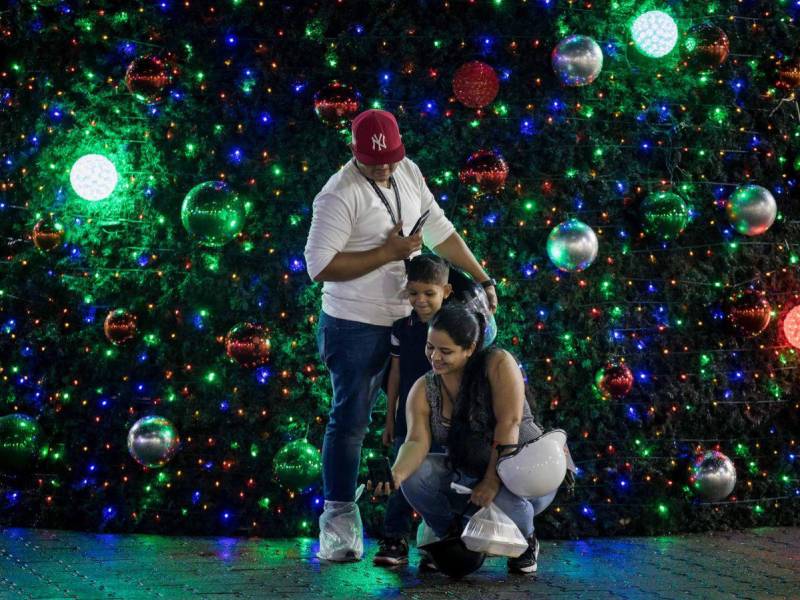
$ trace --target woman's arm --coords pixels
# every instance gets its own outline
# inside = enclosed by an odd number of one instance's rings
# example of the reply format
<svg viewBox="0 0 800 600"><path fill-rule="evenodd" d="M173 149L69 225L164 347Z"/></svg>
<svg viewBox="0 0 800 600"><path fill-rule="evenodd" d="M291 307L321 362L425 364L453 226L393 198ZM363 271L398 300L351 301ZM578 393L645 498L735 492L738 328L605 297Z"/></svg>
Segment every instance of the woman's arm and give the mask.
<svg viewBox="0 0 800 600"><path fill-rule="evenodd" d="M500 445L517 443L519 438L519 429L523 413L523 404L526 400L525 395L524 383L521 372L512 354L502 350L494 353L489 357L487 368L492 394L492 403L496 424L494 431L494 443ZM499 452L493 448L483 480L474 487L471 501L481 506L488 506L497 494L501 484L496 468Z"/></svg>
<svg viewBox="0 0 800 600"><path fill-rule="evenodd" d="M416 381L412 387L407 398L406 415L408 430L405 441L399 450L397 458L392 468L392 475L395 488L399 488L403 481L416 471L422 463L430 450L431 442L430 419L430 406L426 397L425 384L425 377L423 376Z"/></svg>

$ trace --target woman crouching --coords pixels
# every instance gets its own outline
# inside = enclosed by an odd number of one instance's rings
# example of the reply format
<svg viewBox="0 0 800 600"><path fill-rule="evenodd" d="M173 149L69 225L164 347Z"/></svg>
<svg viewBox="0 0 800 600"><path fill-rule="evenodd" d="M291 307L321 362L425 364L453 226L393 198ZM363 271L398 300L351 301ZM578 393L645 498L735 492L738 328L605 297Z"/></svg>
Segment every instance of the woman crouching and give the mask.
<svg viewBox="0 0 800 600"><path fill-rule="evenodd" d="M409 393L407 401L408 433L392 469L393 484L402 489L411 506L422 516L437 538L444 538L455 528L463 528L462 518L467 501L484 508L493 502L512 519L530 545L520 557L508 559L508 572L529 574L536 571L539 545L534 533L533 517L551 504L556 492L536 498L526 498L515 495L503 485L497 473L498 447L528 442L540 436L543 430L534 422L526 388L519 365L509 352L492 346L483 349L484 324L482 315L470 311L458 303L445 306L431 319L425 351L433 369L416 381ZM449 487L452 481L473 489L469 498L454 493ZM446 454L429 454L432 441L446 448Z"/></svg>

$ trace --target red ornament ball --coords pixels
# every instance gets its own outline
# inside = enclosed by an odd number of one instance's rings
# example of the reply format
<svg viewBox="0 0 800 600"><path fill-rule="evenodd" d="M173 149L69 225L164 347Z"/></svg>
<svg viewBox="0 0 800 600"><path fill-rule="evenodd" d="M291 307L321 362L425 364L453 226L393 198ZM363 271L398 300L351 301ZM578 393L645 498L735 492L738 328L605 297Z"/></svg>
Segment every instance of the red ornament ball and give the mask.
<svg viewBox="0 0 800 600"><path fill-rule="evenodd" d="M800 305L793 307L786 315L783 322L783 329L786 339L791 346L800 349Z"/></svg>
<svg viewBox="0 0 800 600"><path fill-rule="evenodd" d="M60 224L49 218L45 218L38 221L33 228L32 236L33 242L36 248L41 251L48 252L60 246L64 237L64 231Z"/></svg>
<svg viewBox="0 0 800 600"><path fill-rule="evenodd" d="M104 332L108 340L115 345L121 345L126 343L135 338L137 331L136 316L124 309L120 308L112 311L108 314L104 322Z"/></svg>
<svg viewBox="0 0 800 600"><path fill-rule="evenodd" d="M721 66L726 60L729 53L729 40L725 32L720 28L709 23L702 23L691 27L687 32L684 47L685 53L688 63L695 68L704 69L711 69Z"/></svg>
<svg viewBox="0 0 800 600"><path fill-rule="evenodd" d="M359 113L361 105L359 93L345 84L333 82L317 92L314 97L314 110L321 121L327 125L337 127L345 126Z"/></svg>
<svg viewBox="0 0 800 600"><path fill-rule="evenodd" d="M271 344L264 327L258 324L246 323L241 323L234 326L228 333L226 337L226 355L244 367L250 368L262 365L268 361L271 348Z"/></svg>
<svg viewBox="0 0 800 600"><path fill-rule="evenodd" d="M597 386L605 397L610 397L616 399L620 399L626 396L632 389L634 381L633 375L628 366L623 363L610 363L597 373Z"/></svg>
<svg viewBox="0 0 800 600"><path fill-rule="evenodd" d="M493 193L501 190L504 186L509 172L509 168L504 158L494 151L486 150L480 150L475 152L468 158L466 163L460 172L460 180L464 185L477 185L481 193Z"/></svg>
<svg viewBox="0 0 800 600"><path fill-rule="evenodd" d="M762 293L751 290L747 290L730 301L727 318L731 326L740 333L750 336L755 336L761 333L769 326L772 307Z"/></svg>
<svg viewBox="0 0 800 600"><path fill-rule="evenodd" d="M128 89L138 100L148 104L158 103L163 99L168 88L172 83L175 72L165 60L156 56L145 56L134 59L128 67L125 76L125 82Z"/></svg>
<svg viewBox="0 0 800 600"><path fill-rule="evenodd" d="M458 101L470 108L481 108L491 103L495 98L499 90L499 80L493 68L487 64L479 61L471 61L458 68L453 77L453 91Z"/></svg>
<svg viewBox="0 0 800 600"><path fill-rule="evenodd" d="M800 87L800 58L792 58L779 64L777 68L777 77L776 86L788 90L793 90Z"/></svg>

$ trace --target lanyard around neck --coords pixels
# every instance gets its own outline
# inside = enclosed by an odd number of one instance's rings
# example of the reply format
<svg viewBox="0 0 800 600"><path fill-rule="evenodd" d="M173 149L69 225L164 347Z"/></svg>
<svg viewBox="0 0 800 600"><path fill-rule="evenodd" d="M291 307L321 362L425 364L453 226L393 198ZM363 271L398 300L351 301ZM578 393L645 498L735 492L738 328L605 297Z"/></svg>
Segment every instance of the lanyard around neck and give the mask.
<svg viewBox="0 0 800 600"><path fill-rule="evenodd" d="M376 182L362 173L354 159L354 164L359 173L370 183L373 189L380 199L388 212L393 225L397 225L402 219L402 213L400 196L399 191L393 176L389 177L390 184L394 192L395 196L397 211L397 216L396 218L388 200Z"/></svg>

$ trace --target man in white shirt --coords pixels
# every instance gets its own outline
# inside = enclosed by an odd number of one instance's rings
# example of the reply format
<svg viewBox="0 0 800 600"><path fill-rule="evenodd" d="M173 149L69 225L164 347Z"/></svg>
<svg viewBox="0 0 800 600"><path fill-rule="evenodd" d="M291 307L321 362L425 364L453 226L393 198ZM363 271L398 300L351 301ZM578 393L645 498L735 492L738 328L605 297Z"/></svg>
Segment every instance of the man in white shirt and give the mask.
<svg viewBox="0 0 800 600"><path fill-rule="evenodd" d="M404 261L419 253L423 244L469 274L485 288L493 312L498 304L494 279L490 279L435 201L417 165L406 157L395 116L382 110L366 110L352 120L352 160L331 177L314 200L312 221L305 250L307 269L312 280L324 282L317 338L320 355L329 371L333 389L333 398L323 445L323 475L325 510L320 520L320 558L337 561L360 560L362 547L355 543L353 548L330 546L331 515L348 514L360 530L355 494L361 449L389 357L391 324L397 319L408 316L412 308L404 296L405 278ZM428 210L428 217L420 231L411 235L414 224Z"/></svg>

